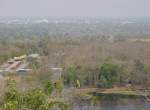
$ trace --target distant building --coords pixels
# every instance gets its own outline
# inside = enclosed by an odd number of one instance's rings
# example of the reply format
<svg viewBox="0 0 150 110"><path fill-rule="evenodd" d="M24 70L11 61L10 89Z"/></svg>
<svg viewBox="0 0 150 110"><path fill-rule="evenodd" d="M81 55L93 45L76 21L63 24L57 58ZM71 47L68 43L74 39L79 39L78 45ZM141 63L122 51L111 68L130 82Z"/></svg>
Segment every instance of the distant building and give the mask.
<svg viewBox="0 0 150 110"><path fill-rule="evenodd" d="M40 57L40 55L38 54L31 54L27 57L30 58L39 59Z"/></svg>
<svg viewBox="0 0 150 110"><path fill-rule="evenodd" d="M8 62L8 64L13 64L14 63L14 59L10 59Z"/></svg>
<svg viewBox="0 0 150 110"><path fill-rule="evenodd" d="M16 72L20 74L27 73L29 73L33 70L31 69L17 69Z"/></svg>
<svg viewBox="0 0 150 110"><path fill-rule="evenodd" d="M10 70L17 69L15 68L19 67L19 65L23 62L19 61L15 61L14 63L10 65L7 69Z"/></svg>
<svg viewBox="0 0 150 110"><path fill-rule="evenodd" d="M30 62L35 61L40 61L40 57L39 54L32 54L28 56L27 55L23 55L21 56L15 57L7 61L2 65L0 67L0 72L1 74L12 73L16 73L14 72L21 73L27 73L31 72L31 69L26 69L28 66Z"/></svg>
<svg viewBox="0 0 150 110"><path fill-rule="evenodd" d="M14 56L14 60L17 61L23 60L28 56L26 55L21 55L23 56L15 57Z"/></svg>

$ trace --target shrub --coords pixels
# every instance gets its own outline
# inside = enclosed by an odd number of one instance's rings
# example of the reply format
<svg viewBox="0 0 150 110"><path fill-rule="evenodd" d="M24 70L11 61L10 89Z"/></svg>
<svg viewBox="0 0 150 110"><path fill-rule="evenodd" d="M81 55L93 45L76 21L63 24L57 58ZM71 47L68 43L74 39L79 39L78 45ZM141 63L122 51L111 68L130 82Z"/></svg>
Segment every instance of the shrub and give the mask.
<svg viewBox="0 0 150 110"><path fill-rule="evenodd" d="M119 80L119 76L120 72L119 74L120 70L119 72L119 66L114 64L109 63L105 63L101 66L99 74L99 79L101 84L99 84L103 87L112 87L113 83L118 81Z"/></svg>
<svg viewBox="0 0 150 110"><path fill-rule="evenodd" d="M66 69L64 73L64 76L65 84L75 85L76 83L77 78L78 80L78 70L74 67L70 67Z"/></svg>

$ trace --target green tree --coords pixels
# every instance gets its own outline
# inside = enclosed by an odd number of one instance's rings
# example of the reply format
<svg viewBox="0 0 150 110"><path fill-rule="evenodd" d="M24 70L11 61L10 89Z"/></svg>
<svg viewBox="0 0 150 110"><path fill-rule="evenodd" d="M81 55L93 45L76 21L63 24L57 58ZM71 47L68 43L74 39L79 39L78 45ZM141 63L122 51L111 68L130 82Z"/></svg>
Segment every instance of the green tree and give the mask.
<svg viewBox="0 0 150 110"><path fill-rule="evenodd" d="M28 91L28 92L24 94L23 101L24 108L28 110L30 109L33 110L46 110L47 106L47 101L46 103L47 99L47 98L45 94L42 90L38 89L32 89L34 90Z"/></svg>
<svg viewBox="0 0 150 110"><path fill-rule="evenodd" d="M120 74L119 70L119 66L114 64L109 63L105 63L101 66L99 74L99 79L102 87L112 87L113 83L117 82L118 80L119 82L119 74Z"/></svg>
<svg viewBox="0 0 150 110"><path fill-rule="evenodd" d="M36 88L34 89L29 90L23 93L19 93L16 88L16 84L14 80L10 80L8 84L8 88L6 92L5 91L5 95L4 97L2 110L49 110L49 109L54 107L55 109L55 107L60 109L61 110L67 110L69 109L67 105L63 102L63 100L58 99L60 98L55 98L51 97L51 92L52 90L50 89L49 88L49 85L48 88L50 90L47 90L46 92L49 91L49 93L50 94L45 93L45 92L43 89Z"/></svg>
<svg viewBox="0 0 150 110"><path fill-rule="evenodd" d="M19 107L20 99L20 95L18 91L16 89L16 84L14 80L10 80L7 85L7 90L4 95L4 106L3 106L5 110L17 110Z"/></svg>
<svg viewBox="0 0 150 110"><path fill-rule="evenodd" d="M78 70L74 67L70 67L66 69L64 75L64 79L66 84L75 85L76 83L77 78L78 80Z"/></svg>
<svg viewBox="0 0 150 110"><path fill-rule="evenodd" d="M50 81L45 81L44 84L44 89L45 93L49 95L53 92L54 88L54 84Z"/></svg>

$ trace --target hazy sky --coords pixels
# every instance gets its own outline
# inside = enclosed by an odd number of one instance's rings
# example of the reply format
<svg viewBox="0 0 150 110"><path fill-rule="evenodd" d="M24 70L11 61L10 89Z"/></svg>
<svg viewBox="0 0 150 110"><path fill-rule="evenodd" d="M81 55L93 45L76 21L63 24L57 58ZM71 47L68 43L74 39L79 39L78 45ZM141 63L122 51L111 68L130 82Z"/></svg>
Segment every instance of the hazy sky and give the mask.
<svg viewBox="0 0 150 110"><path fill-rule="evenodd" d="M87 16L92 17L135 17L139 16L141 17L146 16L150 16L150 0L0 0L0 16L4 16L4 17L8 16L13 17L17 16L20 17L31 17L38 16L61 17L83 17Z"/></svg>

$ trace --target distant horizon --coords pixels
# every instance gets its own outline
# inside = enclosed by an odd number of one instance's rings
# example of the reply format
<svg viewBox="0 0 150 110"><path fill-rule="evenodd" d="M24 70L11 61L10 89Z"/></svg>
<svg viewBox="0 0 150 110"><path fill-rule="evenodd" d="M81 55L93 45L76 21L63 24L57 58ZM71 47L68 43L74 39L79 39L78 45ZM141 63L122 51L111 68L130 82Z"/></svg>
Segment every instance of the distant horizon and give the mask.
<svg viewBox="0 0 150 110"><path fill-rule="evenodd" d="M150 16L139 16L125 17L104 17L96 16L98 17L86 16L80 16L82 17L78 16L0 16L0 18L13 19L149 19L150 17Z"/></svg>
<svg viewBox="0 0 150 110"><path fill-rule="evenodd" d="M0 16L3 17L13 17L30 18L37 17L66 18L83 18L88 17L93 18L97 17L110 18L133 18L146 17L150 17L150 12L149 14L150 6L149 8L150 0L0 0Z"/></svg>

